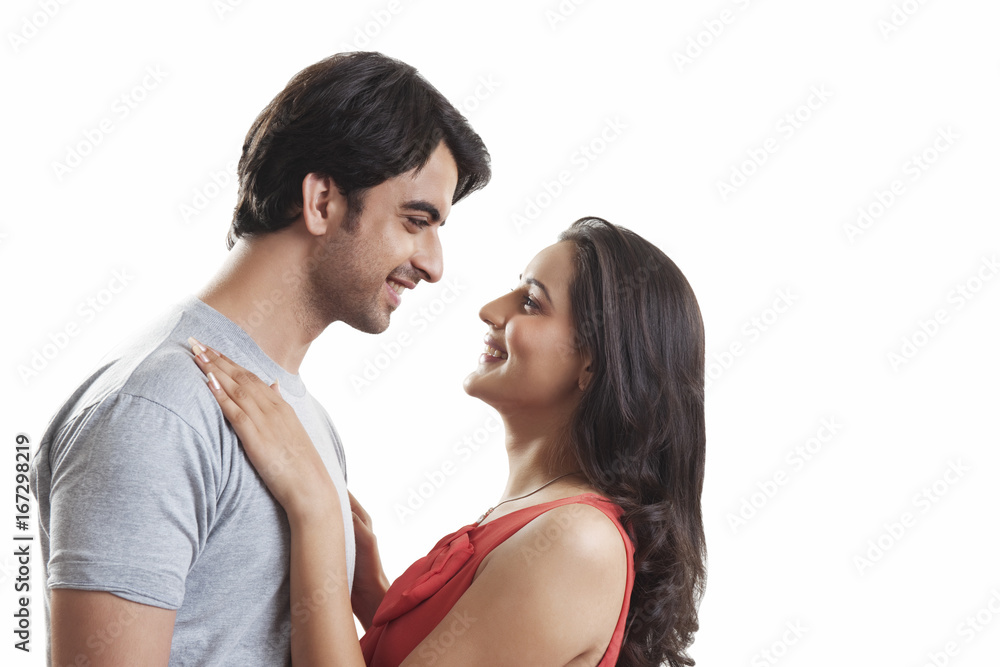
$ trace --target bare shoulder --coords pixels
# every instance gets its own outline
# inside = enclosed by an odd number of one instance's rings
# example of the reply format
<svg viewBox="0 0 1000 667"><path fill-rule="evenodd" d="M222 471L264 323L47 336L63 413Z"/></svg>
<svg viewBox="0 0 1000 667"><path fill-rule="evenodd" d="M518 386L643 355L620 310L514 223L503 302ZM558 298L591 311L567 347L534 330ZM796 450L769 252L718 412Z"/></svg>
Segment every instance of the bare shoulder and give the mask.
<svg viewBox="0 0 1000 667"><path fill-rule="evenodd" d="M622 535L614 521L598 508L583 503L573 503L551 509L531 521L494 551L492 566L505 570L530 586L559 591L573 604L607 606L608 614L620 608L627 577L627 554Z"/></svg>
<svg viewBox="0 0 1000 667"><path fill-rule="evenodd" d="M452 614L467 614L478 621L456 641L451 621L447 618L413 651L412 657L441 644L447 636L453 646L435 664L442 667L488 664L501 666L535 664L558 665L597 664L606 651L620 617L627 584L627 550L616 523L596 507L573 503L550 509L525 525L485 557L471 586L453 607ZM419 664L408 659L403 665Z"/></svg>
<svg viewBox="0 0 1000 667"><path fill-rule="evenodd" d="M604 566L615 563L621 564L623 572L626 553L622 535L614 521L599 509L591 505L580 503L571 503L547 511L529 523L514 536L522 549L526 549L538 558L547 553L560 560L571 556L573 561L582 566Z"/></svg>

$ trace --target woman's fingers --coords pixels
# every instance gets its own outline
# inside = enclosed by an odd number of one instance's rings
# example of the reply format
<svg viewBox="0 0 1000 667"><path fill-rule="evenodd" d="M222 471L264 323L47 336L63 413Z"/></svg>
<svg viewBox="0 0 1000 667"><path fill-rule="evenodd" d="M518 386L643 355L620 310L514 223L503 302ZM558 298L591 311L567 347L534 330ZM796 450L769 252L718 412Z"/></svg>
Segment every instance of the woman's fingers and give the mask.
<svg viewBox="0 0 1000 667"><path fill-rule="evenodd" d="M191 338L192 351L196 362L208 378L208 382L226 417L242 437L245 430L250 427L259 428L265 419L262 410L275 405L275 393L270 389L255 375Z"/></svg>
<svg viewBox="0 0 1000 667"><path fill-rule="evenodd" d="M195 342L192 346L196 362L207 377L207 383L213 394L219 404L223 414L243 441L258 431L259 411L254 401L250 400L246 392L236 392L237 385L228 374L216 366L207 355L205 348ZM239 401L233 399L236 394L240 395Z"/></svg>
<svg viewBox="0 0 1000 667"><path fill-rule="evenodd" d="M255 464L262 463L269 469L279 469L273 459L306 450L314 449L297 416L277 390L276 384L269 387L253 373L213 349L206 346L193 338L189 339L196 362L209 378L209 384L226 417L240 438L244 448Z"/></svg>
<svg viewBox="0 0 1000 667"><path fill-rule="evenodd" d="M280 395L270 388L252 372L237 364L212 348L208 348L193 338L189 338L196 361L209 378L210 383L214 378L213 389L224 389L238 404L252 407L256 404L263 407L281 402Z"/></svg>
<svg viewBox="0 0 1000 667"><path fill-rule="evenodd" d="M293 408L282 399L275 385L268 386L251 372L193 338L190 342L196 363L209 377L209 384L225 416L240 440L243 450L274 496L291 516L311 518L325 516L331 506L340 507L337 491L319 454Z"/></svg>
<svg viewBox="0 0 1000 667"><path fill-rule="evenodd" d="M206 355L214 365L234 380L238 386L247 388L252 391L255 399L265 404L279 404L284 402L274 385L269 386L253 373L233 361L213 348L208 347Z"/></svg>
<svg viewBox="0 0 1000 667"><path fill-rule="evenodd" d="M351 509L354 517L371 530L372 524L370 516L357 499L353 495L352 493L348 492Z"/></svg>

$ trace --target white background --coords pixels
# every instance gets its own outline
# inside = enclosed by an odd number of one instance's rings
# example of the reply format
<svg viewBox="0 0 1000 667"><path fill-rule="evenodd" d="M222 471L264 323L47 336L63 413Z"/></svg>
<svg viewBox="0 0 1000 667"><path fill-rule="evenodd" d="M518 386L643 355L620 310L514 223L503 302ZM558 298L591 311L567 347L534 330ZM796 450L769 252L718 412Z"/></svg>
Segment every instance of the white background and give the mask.
<svg viewBox="0 0 1000 667"><path fill-rule="evenodd" d="M472 520L500 497L506 473L506 459L489 410L460 388L482 347L478 307L513 285L527 261L575 219L590 213L634 229L664 249L690 278L704 315L711 386L707 392L708 462L703 504L709 551L707 592L693 654L699 665L925 665L994 665L1000 652L1000 541L997 536L997 389L1000 237L996 201L1000 56L996 32L1000 6L992 2L726 0L678 3L587 1L490 3L419 0L360 2L70 2L44 13L42 1L6 0L2 17L3 139L0 270L4 287L2 437L7 440L1 498L13 499L14 435L24 432L37 443L51 414L112 346L202 286L222 263L235 188L228 170L254 117L296 71L340 49L378 49L412 64L463 109L493 156L494 177L488 188L456 206L444 232L446 280L409 294L386 333L374 338L335 324L316 341L301 370L307 384L332 415L346 443L351 487L373 515L389 576L397 575L444 534ZM12 545L1 552L3 664L43 665L42 562L34 544L31 656L12 649L16 568ZM68 173L57 167L71 150L86 153ZM554 196L551 182L565 169L570 183ZM482 445L473 455L462 452L465 437ZM370 384L356 388L368 362ZM859 206L873 214L858 226Z"/></svg>

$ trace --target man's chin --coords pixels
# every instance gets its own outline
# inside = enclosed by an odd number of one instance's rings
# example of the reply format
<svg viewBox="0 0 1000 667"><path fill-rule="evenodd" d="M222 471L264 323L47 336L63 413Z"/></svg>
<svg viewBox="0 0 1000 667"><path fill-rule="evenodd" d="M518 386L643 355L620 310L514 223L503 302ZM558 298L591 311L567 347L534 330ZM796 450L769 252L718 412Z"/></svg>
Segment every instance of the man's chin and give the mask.
<svg viewBox="0 0 1000 667"><path fill-rule="evenodd" d="M390 323L390 313L384 313L377 315L368 315L356 318L344 322L358 331L369 334L380 334L387 330Z"/></svg>

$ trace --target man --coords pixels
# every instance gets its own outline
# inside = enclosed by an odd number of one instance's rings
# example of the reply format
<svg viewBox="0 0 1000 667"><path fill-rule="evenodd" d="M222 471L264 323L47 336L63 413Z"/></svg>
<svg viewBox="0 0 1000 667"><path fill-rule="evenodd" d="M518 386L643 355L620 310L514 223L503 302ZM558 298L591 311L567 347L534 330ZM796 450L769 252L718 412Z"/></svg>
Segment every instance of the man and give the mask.
<svg viewBox="0 0 1000 667"><path fill-rule="evenodd" d="M310 343L334 320L373 334L385 330L404 290L441 278L442 256L438 232L454 203L489 182L489 153L458 111L410 66L374 52L336 55L300 71L257 118L246 137L239 165L240 192L228 238L231 254L217 276L195 297L189 298L87 379L52 419L32 464L32 487L39 503L42 549L47 565L46 612L51 630L49 656L52 665L288 665L290 616L287 519L244 455L191 357L189 336L215 348L279 388L307 428L341 493L350 574L354 567L354 539L342 447L328 414L309 394L297 372Z"/></svg>

